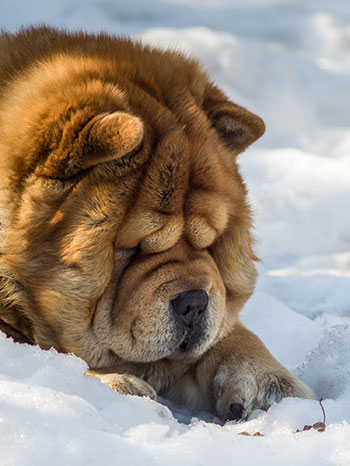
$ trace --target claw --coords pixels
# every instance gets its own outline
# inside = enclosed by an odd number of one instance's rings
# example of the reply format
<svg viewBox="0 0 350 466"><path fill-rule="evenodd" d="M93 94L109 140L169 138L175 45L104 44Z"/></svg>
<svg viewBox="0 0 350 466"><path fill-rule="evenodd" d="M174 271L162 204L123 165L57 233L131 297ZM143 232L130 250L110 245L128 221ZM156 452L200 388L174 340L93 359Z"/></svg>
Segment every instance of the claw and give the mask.
<svg viewBox="0 0 350 466"><path fill-rule="evenodd" d="M231 403L230 406L230 412L229 416L230 420L237 420L242 419L244 408L244 406L240 403Z"/></svg>

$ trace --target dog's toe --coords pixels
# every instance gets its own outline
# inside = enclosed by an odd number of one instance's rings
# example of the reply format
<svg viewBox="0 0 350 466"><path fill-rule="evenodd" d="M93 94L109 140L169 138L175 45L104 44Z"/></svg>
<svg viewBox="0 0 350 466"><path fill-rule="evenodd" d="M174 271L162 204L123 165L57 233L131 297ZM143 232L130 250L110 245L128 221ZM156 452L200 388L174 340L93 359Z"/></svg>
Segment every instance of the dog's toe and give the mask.
<svg viewBox="0 0 350 466"><path fill-rule="evenodd" d="M101 382L113 389L115 391L122 394L127 394L141 396L145 396L155 400L157 399L157 394L153 387L146 382L140 378L134 375L130 374L108 373L98 372L100 371L89 370L86 375L99 378Z"/></svg>

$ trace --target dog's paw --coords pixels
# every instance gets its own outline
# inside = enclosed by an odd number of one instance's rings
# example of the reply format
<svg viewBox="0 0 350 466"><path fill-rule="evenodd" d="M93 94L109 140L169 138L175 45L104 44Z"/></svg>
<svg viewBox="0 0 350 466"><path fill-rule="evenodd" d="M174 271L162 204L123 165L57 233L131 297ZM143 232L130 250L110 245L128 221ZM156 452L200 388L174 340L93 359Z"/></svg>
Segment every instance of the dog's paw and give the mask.
<svg viewBox="0 0 350 466"><path fill-rule="evenodd" d="M86 375L99 378L103 384L107 385L115 391L122 394L127 394L139 396L145 396L155 400L157 399L157 395L153 387L146 382L140 378L134 375L130 374L108 373L103 373L102 371L88 370Z"/></svg>
<svg viewBox="0 0 350 466"><path fill-rule="evenodd" d="M266 368L253 364L255 363L238 364L225 362L227 363L221 365L214 380L214 393L216 401L216 407L217 415L223 420L246 420L251 412L255 409L262 409L267 410L272 404L277 403L284 397L314 398L314 394L309 388L286 369L281 366Z"/></svg>

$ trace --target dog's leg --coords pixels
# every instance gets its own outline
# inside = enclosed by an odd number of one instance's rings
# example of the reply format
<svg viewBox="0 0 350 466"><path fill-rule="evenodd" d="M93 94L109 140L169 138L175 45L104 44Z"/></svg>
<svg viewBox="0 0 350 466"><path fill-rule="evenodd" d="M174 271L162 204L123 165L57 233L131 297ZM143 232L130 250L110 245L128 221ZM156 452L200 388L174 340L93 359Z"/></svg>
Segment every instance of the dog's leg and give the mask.
<svg viewBox="0 0 350 466"><path fill-rule="evenodd" d="M111 373L106 371L100 370L94 370L90 369L85 373L89 376L99 378L101 382L113 389L113 390L122 394L128 394L140 396L146 396L152 399L157 399L157 395L154 389L146 382L140 378L134 375L130 374Z"/></svg>
<svg viewBox="0 0 350 466"><path fill-rule="evenodd" d="M214 401L217 415L223 420L234 419L246 419L254 409L268 409L273 403L278 402L284 397L314 398L313 392L285 368L277 362L258 337L238 322L231 333L208 352L206 356L198 366L197 373L202 378L207 377L209 373L213 374L213 386L208 388L213 394Z"/></svg>

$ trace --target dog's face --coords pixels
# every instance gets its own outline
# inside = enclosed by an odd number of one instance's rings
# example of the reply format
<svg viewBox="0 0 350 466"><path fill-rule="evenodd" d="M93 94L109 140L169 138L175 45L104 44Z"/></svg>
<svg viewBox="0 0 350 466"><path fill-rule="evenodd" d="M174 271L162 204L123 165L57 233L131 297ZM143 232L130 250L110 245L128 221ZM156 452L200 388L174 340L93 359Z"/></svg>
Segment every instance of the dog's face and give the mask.
<svg viewBox="0 0 350 466"><path fill-rule="evenodd" d="M178 358L199 356L218 337L225 324L225 286L212 254L211 247L224 231L229 220L229 200L234 201L233 193L227 188L232 180L232 168L222 160L220 165L217 160L221 145L215 134L211 134L209 139L200 145L190 144L190 138L181 130L166 136L158 145L153 160L149 163L144 179L138 183L138 195L135 203L128 211L116 238L113 277L97 306L96 323L107 315L112 315L109 338L114 352L122 358L135 361L154 361L165 357ZM200 166L195 167L195 157L200 155ZM102 334L106 327L102 319ZM207 128L210 134L213 130Z"/></svg>
<svg viewBox="0 0 350 466"><path fill-rule="evenodd" d="M251 249L250 222L245 190L234 157L263 132L261 119L234 104L216 102L214 97L193 96L179 104L175 90L167 96L167 108L142 94L142 100L135 90L126 99L127 85L122 92L96 84L96 80L84 87L86 105L76 105L79 110L69 111L58 103L40 119L40 138L32 136L39 131L39 116L35 121L30 138L23 132L29 129L18 129L16 137L22 137L27 153L36 154L35 163L25 168L13 165L10 169L17 173L17 196L12 212L12 224L7 242L6 262L22 284L31 310L26 316L32 322L35 341L44 347L54 346L62 351L71 351L82 357L92 366L105 366L109 357L136 362L149 362L165 358L181 360L197 358L231 329L238 311L253 289L255 279L254 256ZM33 112L29 99L21 115ZM201 88L207 92L214 87L206 81ZM77 97L72 89L72 101L82 99L82 89ZM8 125L5 141L12 140Z"/></svg>

